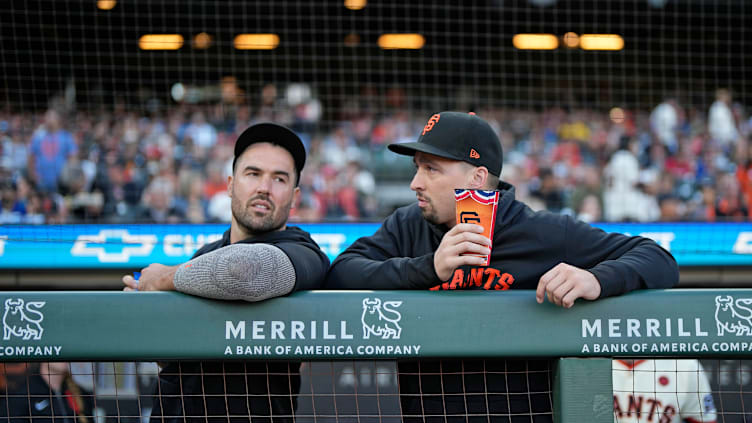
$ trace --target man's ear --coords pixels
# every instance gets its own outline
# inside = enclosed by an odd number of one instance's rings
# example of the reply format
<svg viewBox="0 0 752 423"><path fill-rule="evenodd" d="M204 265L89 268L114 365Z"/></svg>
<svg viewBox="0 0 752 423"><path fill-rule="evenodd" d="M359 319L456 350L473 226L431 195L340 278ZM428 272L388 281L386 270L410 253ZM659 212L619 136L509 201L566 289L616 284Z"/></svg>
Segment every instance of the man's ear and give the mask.
<svg viewBox="0 0 752 423"><path fill-rule="evenodd" d="M469 188L476 189L484 189L487 183L489 173L487 168L484 166L478 166L480 167L475 167L472 171Z"/></svg>
<svg viewBox="0 0 752 423"><path fill-rule="evenodd" d="M299 187L295 187L293 194L293 200L291 204L291 208L297 208L299 204L301 195L301 191Z"/></svg>
<svg viewBox="0 0 752 423"><path fill-rule="evenodd" d="M227 181L227 192L229 197L232 198L232 191L233 193L232 187L233 179L232 175L229 175Z"/></svg>

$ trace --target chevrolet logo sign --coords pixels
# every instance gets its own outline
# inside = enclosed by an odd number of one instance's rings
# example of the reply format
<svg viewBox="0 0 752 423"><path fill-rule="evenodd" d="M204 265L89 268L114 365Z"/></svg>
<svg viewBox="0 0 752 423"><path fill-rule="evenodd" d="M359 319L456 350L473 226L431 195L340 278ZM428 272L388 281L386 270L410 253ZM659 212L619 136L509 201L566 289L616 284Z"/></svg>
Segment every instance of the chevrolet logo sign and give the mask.
<svg viewBox="0 0 752 423"><path fill-rule="evenodd" d="M150 255L157 241L157 236L152 234L136 235L130 234L126 229L108 229L100 231L97 235L82 235L78 236L71 250L72 256L85 257L96 257L102 263L127 263L131 257L142 257ZM123 244L122 248L120 252L108 252L105 248L105 244Z"/></svg>

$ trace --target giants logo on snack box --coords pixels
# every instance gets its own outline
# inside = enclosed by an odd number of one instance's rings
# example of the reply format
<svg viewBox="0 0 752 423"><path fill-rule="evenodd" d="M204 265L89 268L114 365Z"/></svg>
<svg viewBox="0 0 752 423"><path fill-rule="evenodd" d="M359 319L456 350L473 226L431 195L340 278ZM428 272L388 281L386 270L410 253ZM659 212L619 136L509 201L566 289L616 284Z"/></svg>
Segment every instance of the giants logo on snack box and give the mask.
<svg viewBox="0 0 752 423"><path fill-rule="evenodd" d="M500 192L495 190L455 189L456 211L456 223L471 223L483 226L484 230L483 235L493 241L493 234ZM487 266L490 260L490 254L485 256L474 254L485 259L484 265Z"/></svg>

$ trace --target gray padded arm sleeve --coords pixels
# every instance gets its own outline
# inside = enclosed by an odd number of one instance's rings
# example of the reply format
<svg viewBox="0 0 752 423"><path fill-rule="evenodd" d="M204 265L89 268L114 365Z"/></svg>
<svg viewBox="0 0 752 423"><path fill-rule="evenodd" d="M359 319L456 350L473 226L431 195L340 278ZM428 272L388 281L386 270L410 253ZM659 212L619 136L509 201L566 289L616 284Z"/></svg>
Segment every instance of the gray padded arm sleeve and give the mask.
<svg viewBox="0 0 752 423"><path fill-rule="evenodd" d="M288 256L280 249L268 244L233 244L202 255L180 266L174 277L174 285L178 291L202 297L227 300L242 300L254 302L287 294L294 289L296 276L293 265Z"/></svg>

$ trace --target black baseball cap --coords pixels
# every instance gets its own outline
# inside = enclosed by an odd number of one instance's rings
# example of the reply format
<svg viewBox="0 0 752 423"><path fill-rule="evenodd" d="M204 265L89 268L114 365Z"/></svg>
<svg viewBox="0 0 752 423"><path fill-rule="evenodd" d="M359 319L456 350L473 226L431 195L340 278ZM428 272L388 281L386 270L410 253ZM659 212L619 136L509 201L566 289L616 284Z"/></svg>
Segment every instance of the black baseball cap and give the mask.
<svg viewBox="0 0 752 423"><path fill-rule="evenodd" d="M492 175L500 176L503 158L501 143L495 132L487 122L474 114L448 111L432 115L423 129L417 142L389 144L387 148L398 154L413 156L418 151L450 159L467 162L475 166L485 166Z"/></svg>
<svg viewBox="0 0 752 423"><path fill-rule="evenodd" d="M300 138L290 129L282 125L269 122L264 122L253 125L244 130L237 139L235 145L234 150L233 171L234 171L237 159L250 145L261 142L265 142L280 146L288 151L293 157L297 172L296 185L300 178L300 174L305 164L306 156L305 148Z"/></svg>

